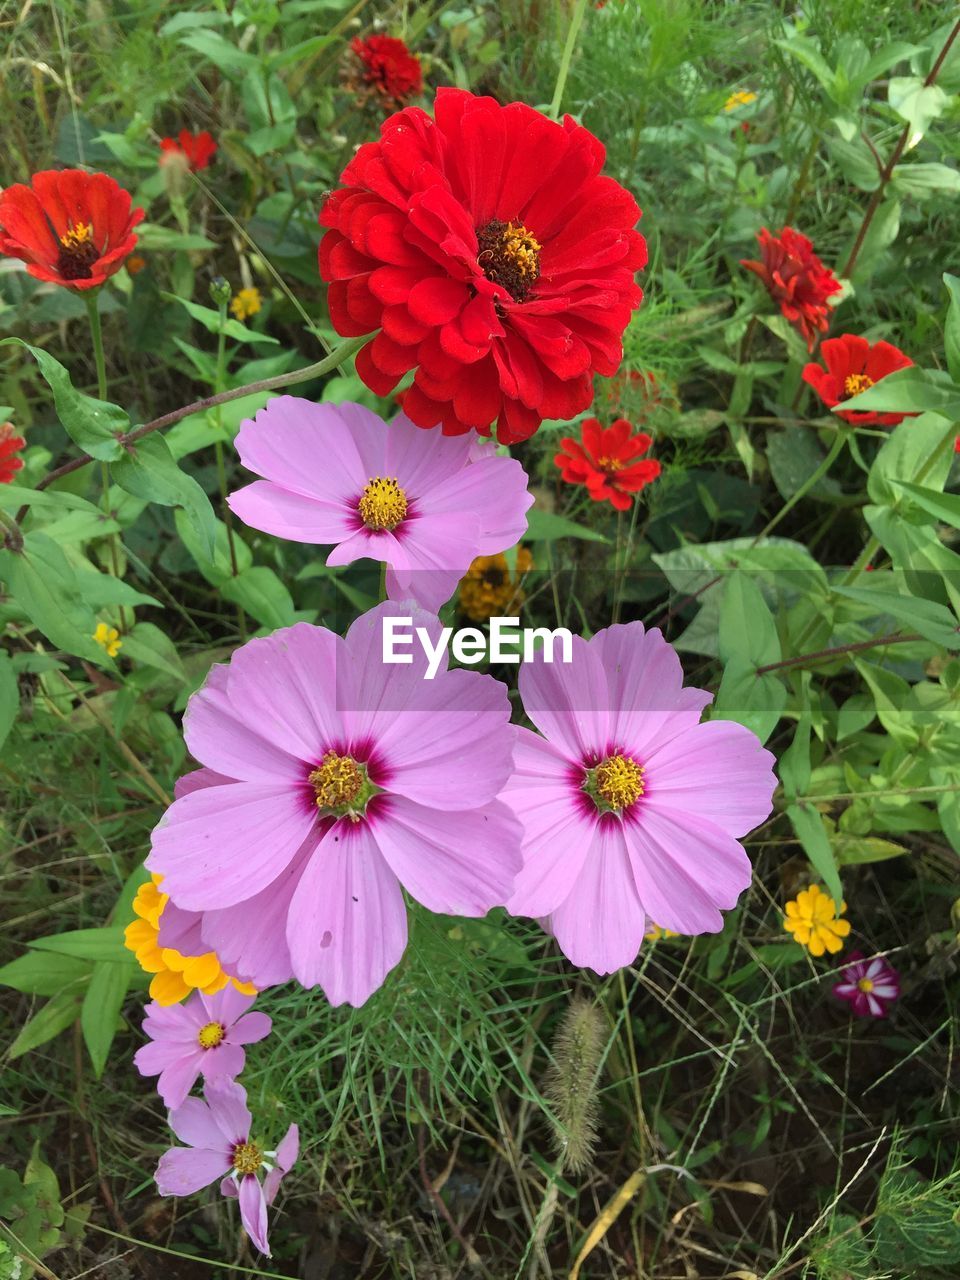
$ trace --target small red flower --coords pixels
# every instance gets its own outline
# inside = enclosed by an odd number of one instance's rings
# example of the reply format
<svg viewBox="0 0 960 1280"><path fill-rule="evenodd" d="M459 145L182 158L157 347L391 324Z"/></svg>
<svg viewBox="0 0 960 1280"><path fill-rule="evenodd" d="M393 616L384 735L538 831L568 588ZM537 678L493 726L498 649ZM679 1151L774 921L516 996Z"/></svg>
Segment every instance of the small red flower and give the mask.
<svg viewBox="0 0 960 1280"><path fill-rule="evenodd" d="M34 175L29 186L17 183L0 193L0 253L25 261L28 273L37 279L77 290L94 289L119 270L138 240L132 229L145 217L142 208L131 209L131 196L106 174L70 169L61 171L43 171Z"/></svg>
<svg viewBox="0 0 960 1280"><path fill-rule="evenodd" d="M741 265L754 272L763 280L772 298L777 301L785 318L798 329L812 353L816 340L816 332L827 332L829 309L826 304L827 299L842 290L842 286L830 269L826 267L813 251L812 244L806 237L789 227L784 227L779 238L772 235L763 227L757 237L762 251L762 261L741 260Z"/></svg>
<svg viewBox="0 0 960 1280"><path fill-rule="evenodd" d="M178 156L186 159L190 172L197 172L208 167L217 149L217 144L210 133L206 130L195 134L183 128L179 133L177 139L166 137L160 141L161 152L159 160L162 165L172 157Z"/></svg>
<svg viewBox="0 0 960 1280"><path fill-rule="evenodd" d="M660 462L652 459L639 460L652 444L652 438L644 432L633 433L631 422L621 418L605 430L595 417L583 420L581 433L582 443L568 437L561 440L562 451L553 458L567 483L584 484L593 501L608 501L619 511L628 510L632 503L632 496L661 474Z"/></svg>
<svg viewBox="0 0 960 1280"><path fill-rule="evenodd" d="M380 35L373 35L364 39L356 36L351 42L351 49L364 66L362 80L392 104L399 106L422 92L423 82L421 63L402 39Z"/></svg>
<svg viewBox="0 0 960 1280"><path fill-rule="evenodd" d="M388 396L406 371L415 370L414 384L403 394L404 411L419 427L441 425L444 434L490 433L492 422L502 444L530 438L544 418L571 419L592 403L594 373L611 376L622 361L622 333L642 296L634 275L646 262L646 244L634 227L640 213L632 196L613 179L599 175L606 154L600 141L569 117L557 124L521 102L505 106L461 90L440 89L435 100L435 121L418 108L408 108L383 122L380 141L361 146L321 211L320 223L330 229L320 244L320 272L329 283L328 303L333 326L343 337L378 333L357 354L357 371L376 395Z"/></svg>
<svg viewBox="0 0 960 1280"><path fill-rule="evenodd" d="M816 363L808 363L803 370L802 377L817 393L824 404L830 408L864 391L894 371L912 366L913 361L895 346L881 340L872 345L862 337L846 333L840 337L823 341L821 350L826 369ZM894 426L913 414L860 411L841 411L836 415L852 425Z"/></svg>
<svg viewBox="0 0 960 1280"><path fill-rule="evenodd" d="M16 433L11 422L0 424L0 483L11 483L15 475L23 466L23 460L15 455L26 445L25 439Z"/></svg>

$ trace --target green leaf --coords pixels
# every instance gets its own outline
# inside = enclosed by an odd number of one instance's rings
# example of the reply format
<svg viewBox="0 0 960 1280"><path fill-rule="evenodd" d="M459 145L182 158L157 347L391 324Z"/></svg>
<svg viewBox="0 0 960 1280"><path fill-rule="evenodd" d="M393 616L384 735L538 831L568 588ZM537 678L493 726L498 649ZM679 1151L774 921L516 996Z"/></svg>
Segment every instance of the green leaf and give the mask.
<svg viewBox="0 0 960 1280"><path fill-rule="evenodd" d="M75 1022L81 1007L82 995L71 987L60 991L51 999L24 1025L7 1052L7 1057L12 1060L50 1041Z"/></svg>
<svg viewBox="0 0 960 1280"><path fill-rule="evenodd" d="M944 272L943 281L949 293L949 303L944 330L944 344L947 366L950 374L955 383L960 383L960 278Z"/></svg>
<svg viewBox="0 0 960 1280"><path fill-rule="evenodd" d="M756 734L761 742L765 742L776 727L786 705L787 691L783 684L771 672L758 677L755 662L735 654L727 660L715 702L711 710L711 719L727 719L742 724Z"/></svg>
<svg viewBox="0 0 960 1280"><path fill-rule="evenodd" d="M937 411L900 423L880 448L871 466L867 481L867 489L871 502L893 506L900 505L900 486L923 477L929 489L931 480L937 489L941 489L949 476L953 455L947 446L956 432ZM863 394L868 395L889 381L885 379Z"/></svg>
<svg viewBox="0 0 960 1280"><path fill-rule="evenodd" d="M911 692L909 684L902 677L887 669L855 658L854 665L873 695L878 717L889 735L897 744L907 750L914 750L919 740L919 733L914 721L914 715L905 708Z"/></svg>
<svg viewBox="0 0 960 1280"><path fill-rule="evenodd" d="M34 950L47 951L91 961L111 961L129 964L135 963L134 957L124 946L123 929L118 926L106 926L98 928L80 929L31 940L26 944Z"/></svg>
<svg viewBox="0 0 960 1280"><path fill-rule="evenodd" d="M802 800L789 806L786 811L795 833L808 857L838 908L843 899L842 886L832 846L821 816L813 805Z"/></svg>
<svg viewBox="0 0 960 1280"><path fill-rule="evenodd" d="M833 837L832 844L837 866L862 865L884 861L906 854L910 851L905 847L881 838L855 835L846 833L838 833Z"/></svg>
<svg viewBox="0 0 960 1280"><path fill-rule="evenodd" d="M832 98L835 88L835 74L814 42L801 35L797 35L787 40L777 40L773 42L783 49L814 74L816 78Z"/></svg>
<svg viewBox="0 0 960 1280"><path fill-rule="evenodd" d="M185 683L187 676L175 645L157 626L148 622L141 622L123 636L123 652L125 657L137 663L161 670Z"/></svg>
<svg viewBox="0 0 960 1280"><path fill-rule="evenodd" d="M791 801L806 791L809 785L811 773L811 755L810 751L811 731L811 721L808 709L798 722L794 737L790 746L781 757L778 770L783 785L786 798Z"/></svg>
<svg viewBox="0 0 960 1280"><path fill-rule="evenodd" d="M837 586L833 588L835 594L870 606L873 616L887 614L902 622L908 631L915 631L937 645L950 650L960 649L960 625L947 608L933 601L894 590L888 591L876 586L870 588ZM881 575L870 575L875 582Z"/></svg>
<svg viewBox="0 0 960 1280"><path fill-rule="evenodd" d="M196 320L214 335L219 334L221 325L219 311L194 303L175 294L163 292L161 296L170 301L178 302ZM242 342L278 345L278 339L246 327L237 320L229 317L223 321L223 331L227 336Z"/></svg>
<svg viewBox="0 0 960 1280"><path fill-rule="evenodd" d="M0 749L6 740L18 714L20 705L19 688L16 673L9 655L4 650L0 650Z"/></svg>
<svg viewBox="0 0 960 1280"><path fill-rule="evenodd" d="M895 112L911 126L911 135L908 141L907 150L916 145L927 131L930 123L941 116L950 104L950 96L937 85L926 85L924 79L918 76L891 78L888 83L888 102Z"/></svg>
<svg viewBox="0 0 960 1280"><path fill-rule="evenodd" d="M131 495L167 506L181 507L190 523L205 554L211 558L215 552L216 519L209 499L197 481L179 468L165 440L159 434L153 434L128 447L123 457L112 465L111 474L118 485Z"/></svg>
<svg viewBox="0 0 960 1280"><path fill-rule="evenodd" d="M772 477L781 495L787 499L800 489L823 461L825 455L817 440L815 432L809 430L768 432L766 443L766 451ZM835 478L826 474L810 490L810 496L826 501L836 500L843 497L842 487Z"/></svg>
<svg viewBox="0 0 960 1280"><path fill-rule="evenodd" d="M205 546L197 536L192 524L181 509L177 509L174 518L178 534L192 557L201 573L212 586L220 588L233 575L229 547L228 531L221 521L215 520L214 550L212 556L207 553ZM252 552L235 530L233 544L238 568L241 573L252 565Z"/></svg>
<svg viewBox="0 0 960 1280"><path fill-rule="evenodd" d="M98 516L106 524L107 518L103 510L86 499L65 490L50 489L36 490L13 484L0 485L0 509L13 513L23 506L56 513L69 510L75 510L91 516Z"/></svg>
<svg viewBox="0 0 960 1280"><path fill-rule="evenodd" d="M95 964L81 1009L81 1027L97 1080L102 1075L117 1028L120 1014L132 974L131 965L107 961L100 961Z"/></svg>
<svg viewBox="0 0 960 1280"><path fill-rule="evenodd" d="M739 570L730 574L726 583L720 609L719 638L719 654L723 662L735 657L750 659L756 667L780 661L781 649L775 621L760 589L746 572Z"/></svg>
<svg viewBox="0 0 960 1280"><path fill-rule="evenodd" d="M289 626L296 621L296 612L289 591L273 570L265 566L251 566L236 576L228 577L221 586L221 592L224 598L241 606L263 626L273 628Z"/></svg>
<svg viewBox="0 0 960 1280"><path fill-rule="evenodd" d="M594 529L577 523L555 513L539 510L535 506L527 514L528 527L524 538L530 541L552 541L566 537L603 542L609 542L608 538Z"/></svg>
<svg viewBox="0 0 960 1280"><path fill-rule="evenodd" d="M939 162L930 162L895 166L892 172L892 185L903 193L922 198L933 194L944 193L957 194L960 190L960 171Z"/></svg>
<svg viewBox="0 0 960 1280"><path fill-rule="evenodd" d="M83 981L90 973L90 963L77 957L39 951L30 951L0 968L0 985L7 986L26 994L53 996L72 983Z"/></svg>
<svg viewBox="0 0 960 1280"><path fill-rule="evenodd" d="M16 344L30 352L36 360L42 374L53 392L55 406L59 420L72 440L93 458L103 461L111 461L122 454L123 448L116 437L130 429L129 416L118 406L88 396L74 388L68 370L46 351L31 346L20 339L13 337L0 340L0 347Z"/></svg>
<svg viewBox="0 0 960 1280"><path fill-rule="evenodd" d="M190 31L179 39L180 44L193 50L225 72L235 76L260 75L259 60L256 55L241 50L213 30Z"/></svg>
<svg viewBox="0 0 960 1280"><path fill-rule="evenodd" d="M911 366L891 373L857 396L849 398L836 407L842 410L894 412L899 413L919 413L930 410L949 418L957 416L954 410L960 410L960 388L946 375Z"/></svg>
<svg viewBox="0 0 960 1280"><path fill-rule="evenodd" d="M96 618L92 608L81 597L73 571L60 547L42 533L32 532L25 535L21 552L0 551L0 575L6 580L10 594L29 619L55 647L98 664L112 665L103 648L93 640Z"/></svg>

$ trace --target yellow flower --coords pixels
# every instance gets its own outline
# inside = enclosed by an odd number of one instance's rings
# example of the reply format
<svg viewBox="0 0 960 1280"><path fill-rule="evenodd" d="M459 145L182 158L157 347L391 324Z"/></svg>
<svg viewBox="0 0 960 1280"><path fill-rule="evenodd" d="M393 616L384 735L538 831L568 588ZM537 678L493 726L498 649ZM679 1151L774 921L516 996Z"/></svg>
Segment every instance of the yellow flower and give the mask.
<svg viewBox="0 0 960 1280"><path fill-rule="evenodd" d="M824 892L819 885L814 884L798 893L797 898L786 904L784 926L797 942L807 947L813 956L821 956L826 952L834 954L842 950L842 941L850 932L851 926L849 921L839 918L846 910L846 903L842 901L838 912L834 899Z"/></svg>
<svg viewBox="0 0 960 1280"><path fill-rule="evenodd" d="M486 622L493 616L503 616L518 608L526 598L520 585L522 577L532 568L532 555L526 548L521 547L517 554L515 572L511 575L505 555L482 556L475 558L459 585L459 605L461 612L473 621Z"/></svg>
<svg viewBox="0 0 960 1280"><path fill-rule="evenodd" d="M757 94L751 91L736 91L728 97L723 108L725 112L730 112L741 106L746 106L753 102L757 99Z"/></svg>
<svg viewBox="0 0 960 1280"><path fill-rule="evenodd" d="M176 1004L196 988L209 996L223 989L230 981L242 994L256 994L256 987L231 978L223 972L216 954L212 951L199 956L184 956L173 948L160 948L158 941L160 918L169 899L159 888L161 877L153 874L152 880L139 888L132 908L138 917L125 928L125 946L134 953L141 969L154 975L149 986L150 997L163 1006Z"/></svg>
<svg viewBox="0 0 960 1280"><path fill-rule="evenodd" d="M242 321L258 313L262 306L262 297L258 288L254 287L240 289L230 303L230 310L237 319Z"/></svg>
<svg viewBox="0 0 960 1280"><path fill-rule="evenodd" d="M97 625L93 638L106 652L108 656L112 658L116 656L122 646L123 642L117 629L102 622Z"/></svg>
<svg viewBox="0 0 960 1280"><path fill-rule="evenodd" d="M655 942L661 939L666 939L675 938L681 936L679 933L662 927L651 921L648 924L644 934L644 938L651 942Z"/></svg>

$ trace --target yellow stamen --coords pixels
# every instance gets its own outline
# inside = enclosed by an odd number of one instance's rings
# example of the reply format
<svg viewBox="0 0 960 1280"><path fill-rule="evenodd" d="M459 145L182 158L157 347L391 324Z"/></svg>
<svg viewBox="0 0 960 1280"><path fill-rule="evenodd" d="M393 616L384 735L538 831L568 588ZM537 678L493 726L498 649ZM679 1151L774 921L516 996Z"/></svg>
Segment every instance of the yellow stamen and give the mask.
<svg viewBox="0 0 960 1280"><path fill-rule="evenodd" d="M853 397L858 395L865 391L874 385L874 380L865 374L851 374L846 377L844 384L845 393L847 397Z"/></svg>
<svg viewBox="0 0 960 1280"><path fill-rule="evenodd" d="M874 983L868 978L863 978L858 981L857 986L858 990L864 994L868 994L874 990Z"/></svg>
<svg viewBox="0 0 960 1280"><path fill-rule="evenodd" d="M263 1154L261 1149L255 1144L248 1141L239 1144L234 1148L232 1164L235 1171L241 1175L252 1175L258 1172L263 1162Z"/></svg>
<svg viewBox="0 0 960 1280"><path fill-rule="evenodd" d="M358 504L358 512L365 525L374 531L393 530L406 518L408 507L407 497L395 478L377 477L371 479L363 491Z"/></svg>
<svg viewBox="0 0 960 1280"><path fill-rule="evenodd" d="M77 250L92 241L93 233L92 224L77 223L60 237L60 243L66 250Z"/></svg>
<svg viewBox="0 0 960 1280"><path fill-rule="evenodd" d="M477 261L487 278L502 286L518 301L522 301L540 275L540 253L542 246L524 225L493 219L477 232L479 251Z"/></svg>
<svg viewBox="0 0 960 1280"><path fill-rule="evenodd" d="M200 1028L197 1037L199 1045L204 1049L210 1049L218 1047L222 1042L225 1036L225 1028L218 1022L209 1022Z"/></svg>
<svg viewBox="0 0 960 1280"><path fill-rule="evenodd" d="M309 781L316 793L316 803L319 808L335 809L350 805L357 797L363 784L363 776L355 760L349 755L342 756L331 750L324 754L321 765L309 775Z"/></svg>
<svg viewBox="0 0 960 1280"><path fill-rule="evenodd" d="M611 809L619 811L634 803L643 792L642 769L632 758L617 754L602 761L596 768L595 775L597 792Z"/></svg>

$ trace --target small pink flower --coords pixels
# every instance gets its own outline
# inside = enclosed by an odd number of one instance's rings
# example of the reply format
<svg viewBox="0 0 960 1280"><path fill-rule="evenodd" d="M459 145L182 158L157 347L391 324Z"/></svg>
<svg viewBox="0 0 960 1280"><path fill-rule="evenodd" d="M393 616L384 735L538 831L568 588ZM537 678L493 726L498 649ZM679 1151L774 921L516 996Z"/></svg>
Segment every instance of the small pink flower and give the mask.
<svg viewBox="0 0 960 1280"><path fill-rule="evenodd" d="M527 528L525 513L533 501L523 469L517 461L496 455L496 445L480 445L471 434L453 438L422 430L401 414L388 425L370 410L356 404L316 404L296 397L280 396L243 425L235 441L244 467L263 477L229 496L229 507L249 526L288 540L333 545L326 564L339 567L365 557L387 564L387 596L399 600L412 599L434 611L450 598L475 557L496 554L516 545Z"/></svg>
<svg viewBox="0 0 960 1280"><path fill-rule="evenodd" d="M246 1105L246 1091L238 1082L220 1078L205 1082L204 1099L189 1097L169 1114L169 1123L175 1135L188 1145L169 1149L160 1159L155 1176L160 1195L179 1196L193 1194L221 1177L220 1191L224 1196L238 1197L243 1227L259 1251L269 1257L267 1207L272 1204L282 1179L297 1160L299 1145L298 1125L292 1123L276 1151L267 1151L250 1139L252 1117ZM257 1175L266 1170L263 1184Z"/></svg>
<svg viewBox="0 0 960 1280"><path fill-rule="evenodd" d="M680 659L659 632L636 622L599 631L589 642L574 637L571 664L527 662L520 668L519 687L525 711L540 733L518 728L514 772L502 796L524 824L523 863L508 909L519 916L546 917L561 949L572 962L604 975L634 961L650 921L686 936L722 929L721 909L731 909L751 879L751 865L739 840L769 816L775 783L774 758L745 726L720 720L698 723L711 694L683 686Z"/></svg>
<svg viewBox="0 0 960 1280"><path fill-rule="evenodd" d="M262 1040L271 1032L272 1020L262 1012L248 1012L256 997L241 994L229 984L217 993L209 996L199 991L184 1003L166 1006L152 1002L147 1005L143 1029L152 1041L137 1050L134 1061L142 1076L159 1075L158 1091L167 1109L180 1107L201 1074L207 1080L219 1075L233 1080L243 1069L245 1062L244 1045Z"/></svg>
<svg viewBox="0 0 960 1280"><path fill-rule="evenodd" d="M439 621L411 606L382 604L356 620L343 638L324 628L301 623L240 646L226 666L214 666L203 688L190 699L183 721L187 747L204 768L191 775L153 834L149 867L164 876L164 890L184 913L202 913L201 936L231 973L261 989L294 976L306 987L320 985L332 1004L362 1005L401 958L408 938L404 891L431 911L477 917L508 900L520 863L520 825L498 796L511 772L513 743L507 688L487 674L443 666L426 680L427 660L418 642L404 650L408 666L383 663L384 618L403 616L438 641Z"/></svg>
<svg viewBox="0 0 960 1280"><path fill-rule="evenodd" d="M860 951L850 953L847 963L840 970L842 981L832 986L833 993L836 997L849 1003L853 1014L858 1017L886 1017L889 1007L899 998L900 992L899 974L884 957L878 956L866 961Z"/></svg>

